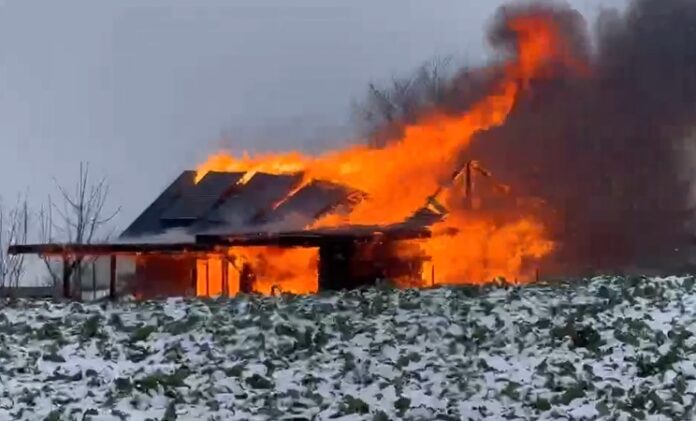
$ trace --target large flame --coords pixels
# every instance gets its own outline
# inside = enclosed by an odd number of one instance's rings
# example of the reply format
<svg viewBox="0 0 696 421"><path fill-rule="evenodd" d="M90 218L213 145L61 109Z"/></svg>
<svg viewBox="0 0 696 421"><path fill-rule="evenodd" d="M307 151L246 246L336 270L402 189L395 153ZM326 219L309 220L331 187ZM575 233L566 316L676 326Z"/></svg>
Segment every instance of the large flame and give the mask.
<svg viewBox="0 0 696 421"><path fill-rule="evenodd" d="M349 215L330 214L315 223L314 227L347 224L376 224L397 223L412 215L461 163L456 162L456 157L469 143L475 134L504 124L521 90L533 79L544 75L553 64L562 63L572 68L579 68L553 19L540 15L527 15L509 20L507 26L517 37L517 54L503 65L503 77L492 93L475 104L465 113L453 116L442 113L434 113L405 128L402 138L380 149L359 145L314 156L305 155L298 152L238 157L225 153L213 154L198 170L196 178L200 179L209 171L267 172L276 174L303 172L307 180L320 179L347 185L367 193L370 200L361 201ZM451 283L468 282L485 282L500 276L512 280L525 281L531 276L524 266L525 259L537 259L549 253L554 247L546 238L543 225L528 215L521 215L512 222L503 223L466 211L455 206L449 218L434 227L435 234L456 228L457 235L437 235L423 243L423 248L431 258L436 270L438 282ZM283 288L282 277L266 264L266 280L258 281L258 289L267 292L276 280L282 289L303 292L316 288L316 282L305 285L297 279L315 279L316 266L307 263L307 256L297 253L291 256L285 253L282 266L297 271L289 288ZM251 259L261 259L256 253Z"/></svg>

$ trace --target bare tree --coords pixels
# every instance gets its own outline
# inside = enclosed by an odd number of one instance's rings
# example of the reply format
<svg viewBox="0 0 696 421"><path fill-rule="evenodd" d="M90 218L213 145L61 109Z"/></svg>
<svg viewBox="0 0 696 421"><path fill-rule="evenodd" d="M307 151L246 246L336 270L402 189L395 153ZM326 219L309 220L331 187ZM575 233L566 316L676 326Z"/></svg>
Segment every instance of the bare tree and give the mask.
<svg viewBox="0 0 696 421"><path fill-rule="evenodd" d="M383 86L379 86L374 83L368 84L368 91L365 100L354 106L357 121L369 141L371 146L380 147L397 135L399 130L405 125L414 122L426 110L441 105L445 100L452 77L450 70L451 57L436 58L423 64L406 77L392 77L391 82Z"/></svg>
<svg viewBox="0 0 696 421"><path fill-rule="evenodd" d="M106 213L106 204L110 191L110 187L105 177L92 181L88 164L80 163L79 179L71 191L63 187L54 179L60 198L58 202L54 202L50 194L46 205L42 207L40 214L40 233L43 241L49 243L90 244L99 238L104 241L103 230L118 213L120 208L110 213ZM83 269L88 262L83 255L75 254L63 255L62 273L58 272L56 266L51 264L51 256L41 256L51 277L51 283L56 287L62 278L63 284L63 292L65 296L71 296L80 291L70 291L70 285L81 285Z"/></svg>
<svg viewBox="0 0 696 421"><path fill-rule="evenodd" d="M29 218L28 207L26 197L20 197L17 201L14 207L6 211L0 201L0 288L7 287L17 287L25 271L25 260L23 255L10 255L8 252L8 247L15 244L26 243L28 235Z"/></svg>

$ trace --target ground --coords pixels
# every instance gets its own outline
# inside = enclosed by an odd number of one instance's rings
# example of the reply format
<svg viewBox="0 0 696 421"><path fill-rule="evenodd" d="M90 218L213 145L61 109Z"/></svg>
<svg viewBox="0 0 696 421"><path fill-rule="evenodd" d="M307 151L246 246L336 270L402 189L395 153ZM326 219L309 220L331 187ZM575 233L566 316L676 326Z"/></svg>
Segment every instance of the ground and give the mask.
<svg viewBox="0 0 696 421"><path fill-rule="evenodd" d="M306 420L414 420L653 419L695 419L696 395L696 288L692 277L678 278L605 278L526 287L447 288L420 290L373 289L310 297L241 297L230 300L181 300L91 304L36 302L6 303L0 314L0 419L5 420L126 420Z"/></svg>

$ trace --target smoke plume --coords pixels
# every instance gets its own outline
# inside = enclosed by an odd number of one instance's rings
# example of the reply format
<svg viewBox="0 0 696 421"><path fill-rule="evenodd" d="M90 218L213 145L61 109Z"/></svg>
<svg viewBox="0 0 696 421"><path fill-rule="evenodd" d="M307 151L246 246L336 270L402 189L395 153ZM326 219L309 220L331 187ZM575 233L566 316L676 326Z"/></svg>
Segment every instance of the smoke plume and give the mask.
<svg viewBox="0 0 696 421"><path fill-rule="evenodd" d="M543 14L552 18L565 35L568 55L579 65L572 70L566 61L559 63L530 84L504 126L480 134L462 154L462 160L477 159L500 180L512 187L511 199L502 206L512 211L521 198L538 200L540 213L558 247L546 270L573 273L643 270L672 271L684 269L693 250L694 186L693 157L686 156L693 147L696 118L696 3L692 0L634 0L623 15L615 11L605 11L594 25L595 42L592 48L589 27L578 12L566 6L544 3L501 8L489 32L492 44L509 53L514 52L515 39L505 29L504 23L512 17ZM429 113L434 107L453 112L470 103L473 96L487 88L500 69L494 65L485 68L461 70L448 80L439 102L417 101L420 113ZM586 73L577 70L586 65Z"/></svg>

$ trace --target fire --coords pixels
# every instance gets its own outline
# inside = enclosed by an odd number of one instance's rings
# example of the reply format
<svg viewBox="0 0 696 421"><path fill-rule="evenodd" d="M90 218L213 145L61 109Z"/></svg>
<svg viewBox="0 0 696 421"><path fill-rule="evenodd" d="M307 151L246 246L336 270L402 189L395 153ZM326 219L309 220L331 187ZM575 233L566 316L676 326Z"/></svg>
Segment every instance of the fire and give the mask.
<svg viewBox="0 0 696 421"><path fill-rule="evenodd" d="M401 222L425 204L426 199L435 192L459 164L455 159L468 145L475 134L504 124L522 90L533 78L545 76L553 64L560 63L581 72L582 66L570 55L570 49L553 19L541 15L527 15L509 20L508 29L516 34L516 55L503 65L504 75L495 90L461 115L434 113L405 128L402 138L380 149L359 145L314 156L294 152L254 156L245 155L237 157L224 153L215 154L197 169L198 181L209 171L267 172L276 174L302 172L306 180L315 179L325 180L353 187L367 193L369 200L362 201L347 215L330 214L322 218L310 228L355 224L384 224ZM530 216L522 215L513 222L501 223L461 209L461 204L451 201L451 217L434 227L434 236L422 245L435 266L438 282L448 283L488 281L499 276L520 281L530 278L524 271L524 260L542 258L553 250L553 245L546 239L543 225ZM261 262L263 252L246 257L261 264L264 280L257 280L256 288L266 294L276 282L284 290L299 292L316 291L316 267L309 263L314 258L297 251L278 253L266 249L267 261ZM454 228L457 235L436 235ZM295 276L287 277L288 273L294 271Z"/></svg>
<svg viewBox="0 0 696 421"><path fill-rule="evenodd" d="M196 182L200 181L207 172L212 171L239 172L248 173L244 178L248 181L255 172L264 172L277 174L298 172L303 171L309 158L297 152L293 152L280 155L261 155L252 157L245 153L242 157L236 158L226 153L221 152L210 156L205 163L198 167L196 177Z"/></svg>
<svg viewBox="0 0 696 421"><path fill-rule="evenodd" d="M589 70L585 62L575 57L567 41L560 33L560 29L555 22L544 16L531 14L520 16L508 22L508 28L516 34L518 54L517 62L509 66L509 75L515 75L526 85L531 80L537 77L547 75L554 70L550 65L559 63L569 68L579 75L587 75Z"/></svg>
<svg viewBox="0 0 696 421"><path fill-rule="evenodd" d="M256 279L253 285L253 291L268 295L276 293L287 293L302 294L313 293L318 290L317 272L318 258L318 250L311 248L302 248L286 249L270 247L257 247L246 249L234 249L229 252L253 266Z"/></svg>
<svg viewBox="0 0 696 421"><path fill-rule="evenodd" d="M457 228L457 235L439 235L426 242L423 247L426 254L432 256L431 268L435 271L437 283L455 284L465 280L472 282L490 281L496 278L503 278L512 282L527 282L534 279L534 268L525 267L525 260L541 258L553 250L552 242L544 238L544 226L530 217L523 217L510 223L500 225L483 218L468 218L463 215L456 215L451 219L437 227L440 231L450 227Z"/></svg>
<svg viewBox="0 0 696 421"><path fill-rule="evenodd" d="M254 268L254 276L252 288L254 292L270 295L276 293L285 293L302 294L313 293L318 290L317 272L318 254L317 250L312 248L304 248L286 249L270 247L250 247L248 248L231 248L221 255L206 256L197 260L196 275L196 295L201 296L235 295L244 288L244 269L246 264ZM222 275L225 270L227 275Z"/></svg>

